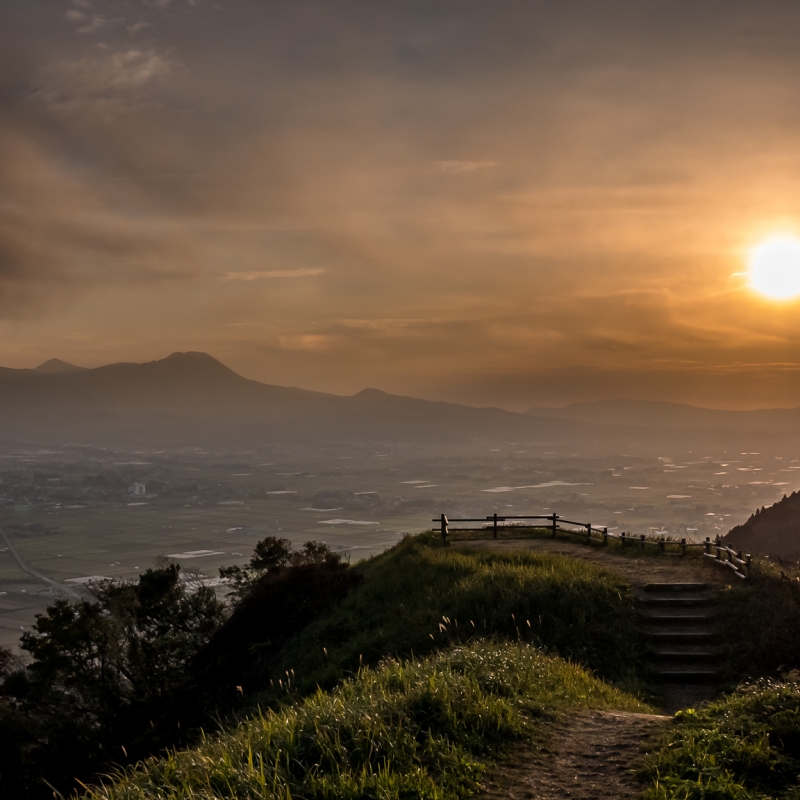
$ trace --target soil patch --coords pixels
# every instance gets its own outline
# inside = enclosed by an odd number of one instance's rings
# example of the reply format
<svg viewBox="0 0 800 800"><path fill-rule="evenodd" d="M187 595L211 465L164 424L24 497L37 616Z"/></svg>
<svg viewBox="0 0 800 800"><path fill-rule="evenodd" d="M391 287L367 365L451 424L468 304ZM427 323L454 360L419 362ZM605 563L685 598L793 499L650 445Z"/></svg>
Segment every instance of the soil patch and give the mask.
<svg viewBox="0 0 800 800"><path fill-rule="evenodd" d="M496 765L482 787L480 796L488 800L559 800L566 797L581 800L626 800L640 797L642 788L633 774L649 745L664 732L670 718L656 715L608 711L588 711L574 714L554 725L540 742L519 747L508 757Z"/></svg>

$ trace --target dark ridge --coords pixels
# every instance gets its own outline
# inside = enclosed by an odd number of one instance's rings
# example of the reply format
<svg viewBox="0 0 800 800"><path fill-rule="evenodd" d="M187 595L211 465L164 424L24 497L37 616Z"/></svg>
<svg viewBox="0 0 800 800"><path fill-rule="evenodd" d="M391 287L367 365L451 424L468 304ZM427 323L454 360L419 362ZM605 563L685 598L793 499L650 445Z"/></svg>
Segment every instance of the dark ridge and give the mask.
<svg viewBox="0 0 800 800"><path fill-rule="evenodd" d="M741 550L753 554L767 555L773 558L795 561L800 560L800 494L794 492L768 508L763 507L755 511L745 523L735 526L723 539L723 543L737 550Z"/></svg>

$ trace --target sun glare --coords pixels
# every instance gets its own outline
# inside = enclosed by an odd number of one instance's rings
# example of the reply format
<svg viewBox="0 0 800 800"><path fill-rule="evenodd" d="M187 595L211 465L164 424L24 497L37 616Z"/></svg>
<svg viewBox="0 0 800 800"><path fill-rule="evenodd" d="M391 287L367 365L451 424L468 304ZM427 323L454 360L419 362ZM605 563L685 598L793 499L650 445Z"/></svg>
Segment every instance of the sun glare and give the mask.
<svg viewBox="0 0 800 800"><path fill-rule="evenodd" d="M750 253L750 286L759 293L773 300L788 300L800 296L800 240L789 236L770 238L753 248Z"/></svg>

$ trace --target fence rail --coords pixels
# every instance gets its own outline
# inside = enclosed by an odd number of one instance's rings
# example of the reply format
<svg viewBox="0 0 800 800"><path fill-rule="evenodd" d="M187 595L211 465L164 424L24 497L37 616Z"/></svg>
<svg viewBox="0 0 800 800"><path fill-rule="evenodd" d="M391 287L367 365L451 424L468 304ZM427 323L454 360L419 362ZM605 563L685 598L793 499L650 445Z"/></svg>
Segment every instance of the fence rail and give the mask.
<svg viewBox="0 0 800 800"><path fill-rule="evenodd" d="M713 543L708 536L704 542L687 542L685 537L678 541L668 540L663 536L658 539L648 538L643 534L636 536L623 532L616 534L608 531L608 527L597 527L592 524L568 520L554 513L549 515L494 515L478 518L449 518L444 513L431 521L439 523L442 541L445 545L449 544L450 523L480 523L480 527L460 527L455 530L462 531L492 531L493 538L497 539L501 523L531 521L548 521L546 526L536 526L550 528L552 538L560 531L582 536L587 544L599 540L604 545L611 539L619 540L624 547L630 544L644 548L645 546L658 547L660 552L665 552L666 546L671 544L680 547L681 556L685 556L688 548L703 548L703 555L714 560L718 564L731 568L737 577L747 579L750 573L751 557L722 544L719 535ZM501 525L508 530L508 525Z"/></svg>

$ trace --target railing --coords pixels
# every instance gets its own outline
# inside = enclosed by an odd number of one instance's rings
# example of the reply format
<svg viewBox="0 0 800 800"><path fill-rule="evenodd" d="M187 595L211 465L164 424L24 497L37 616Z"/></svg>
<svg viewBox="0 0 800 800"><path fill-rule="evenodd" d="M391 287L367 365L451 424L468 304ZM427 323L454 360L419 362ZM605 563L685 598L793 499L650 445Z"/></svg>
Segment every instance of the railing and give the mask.
<svg viewBox="0 0 800 800"><path fill-rule="evenodd" d="M439 523L443 545L449 544L450 523L482 523L478 528L457 528L463 531L484 531L491 530L493 538L497 540L500 523L534 521L547 521L547 525L531 527L547 527L554 538L559 531L582 536L587 544L597 540L605 546L609 539L617 539L624 548L629 545L638 546L643 549L647 546L658 547L660 552L665 552L666 546L671 544L679 547L681 556L685 556L688 548L704 548L704 556L714 559L714 562L732 568L736 576L745 579L749 576L751 560L751 556L722 545L719 536L713 544L708 536L704 542L687 542L685 537L678 541L674 540L648 538L643 534L636 536L623 532L616 534L608 531L607 527L600 528L589 523L570 521L556 514L544 515L501 515L495 514L481 518L459 518L449 519L444 513L431 521Z"/></svg>
<svg viewBox="0 0 800 800"><path fill-rule="evenodd" d="M721 544L721 540L718 536L716 541L713 545L708 538L706 541L706 549L703 556L713 559L716 563L732 568L736 576L743 579L749 578L751 563L751 554L744 555L742 551L735 551L731 548ZM715 551L713 554L711 550Z"/></svg>

